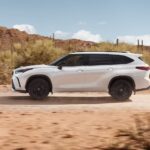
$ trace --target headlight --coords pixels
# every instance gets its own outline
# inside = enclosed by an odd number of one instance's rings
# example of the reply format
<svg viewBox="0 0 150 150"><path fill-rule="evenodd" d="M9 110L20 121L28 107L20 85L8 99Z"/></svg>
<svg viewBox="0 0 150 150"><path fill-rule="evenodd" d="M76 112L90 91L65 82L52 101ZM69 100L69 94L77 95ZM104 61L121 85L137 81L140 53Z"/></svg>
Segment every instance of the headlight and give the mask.
<svg viewBox="0 0 150 150"><path fill-rule="evenodd" d="M33 69L34 68L29 68L27 69L20 69L15 71L16 74L20 73L24 73L25 72Z"/></svg>

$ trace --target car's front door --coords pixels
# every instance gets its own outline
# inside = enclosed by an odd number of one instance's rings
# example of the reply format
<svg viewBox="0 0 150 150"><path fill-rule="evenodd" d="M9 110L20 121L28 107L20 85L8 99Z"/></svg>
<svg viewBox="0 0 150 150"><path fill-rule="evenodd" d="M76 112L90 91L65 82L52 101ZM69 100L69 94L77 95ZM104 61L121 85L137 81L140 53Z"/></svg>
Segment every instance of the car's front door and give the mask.
<svg viewBox="0 0 150 150"><path fill-rule="evenodd" d="M86 81L85 75L86 75L84 71L85 67L84 65L85 57L82 55L77 55L73 54L71 55L57 64L58 66L62 66L60 68L52 79L53 85L53 91L62 92L66 92L70 91L75 92L85 91Z"/></svg>

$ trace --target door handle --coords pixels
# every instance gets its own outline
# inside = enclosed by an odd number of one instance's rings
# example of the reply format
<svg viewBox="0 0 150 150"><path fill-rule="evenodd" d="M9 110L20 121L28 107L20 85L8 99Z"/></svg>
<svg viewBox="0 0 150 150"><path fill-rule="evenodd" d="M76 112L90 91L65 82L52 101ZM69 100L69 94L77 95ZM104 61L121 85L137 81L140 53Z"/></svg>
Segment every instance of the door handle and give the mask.
<svg viewBox="0 0 150 150"><path fill-rule="evenodd" d="M77 72L83 72L85 70L77 70Z"/></svg>
<svg viewBox="0 0 150 150"><path fill-rule="evenodd" d="M111 71L113 70L113 68L109 68L106 70Z"/></svg>

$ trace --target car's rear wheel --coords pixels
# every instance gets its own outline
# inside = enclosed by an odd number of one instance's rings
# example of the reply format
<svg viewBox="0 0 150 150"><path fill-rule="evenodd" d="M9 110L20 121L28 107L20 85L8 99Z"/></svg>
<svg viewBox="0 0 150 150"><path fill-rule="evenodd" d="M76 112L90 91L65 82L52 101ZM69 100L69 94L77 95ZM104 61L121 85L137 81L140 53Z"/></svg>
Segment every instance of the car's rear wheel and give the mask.
<svg viewBox="0 0 150 150"><path fill-rule="evenodd" d="M109 92L111 96L115 99L120 100L128 100L132 94L133 88L129 81L123 80L117 80L111 85L110 90Z"/></svg>
<svg viewBox="0 0 150 150"><path fill-rule="evenodd" d="M46 98L48 95L50 90L49 85L47 81L41 78L36 78L32 80L31 80L28 85L28 91L30 96L34 99L38 100L42 99L41 100Z"/></svg>

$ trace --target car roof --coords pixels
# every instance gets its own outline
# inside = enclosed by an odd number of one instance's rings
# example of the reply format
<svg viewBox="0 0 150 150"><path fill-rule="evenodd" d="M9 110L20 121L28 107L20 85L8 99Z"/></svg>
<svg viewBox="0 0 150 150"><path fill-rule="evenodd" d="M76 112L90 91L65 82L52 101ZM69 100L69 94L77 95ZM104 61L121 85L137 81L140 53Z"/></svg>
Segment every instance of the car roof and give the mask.
<svg viewBox="0 0 150 150"><path fill-rule="evenodd" d="M93 51L89 52L75 52L70 54L108 54L121 55L127 55L125 56L133 55L139 57L143 55L141 54L139 54L128 52L129 51L125 52L111 51L106 51L96 52Z"/></svg>

